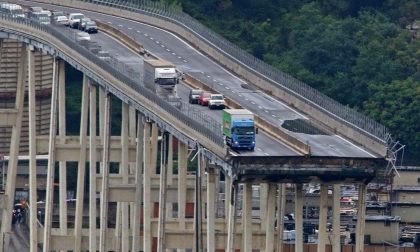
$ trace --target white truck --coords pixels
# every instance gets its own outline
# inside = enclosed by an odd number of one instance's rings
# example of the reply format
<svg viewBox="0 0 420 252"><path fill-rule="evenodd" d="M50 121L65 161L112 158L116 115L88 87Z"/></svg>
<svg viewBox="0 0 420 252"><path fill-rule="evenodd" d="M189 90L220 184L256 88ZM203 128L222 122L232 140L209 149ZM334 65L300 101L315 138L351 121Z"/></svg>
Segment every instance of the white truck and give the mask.
<svg viewBox="0 0 420 252"><path fill-rule="evenodd" d="M181 100L177 95L176 86L179 82L179 76L175 66L169 62L159 59L153 59L151 60L144 60L144 84L147 88L151 90L159 96L172 104L176 106L180 106Z"/></svg>

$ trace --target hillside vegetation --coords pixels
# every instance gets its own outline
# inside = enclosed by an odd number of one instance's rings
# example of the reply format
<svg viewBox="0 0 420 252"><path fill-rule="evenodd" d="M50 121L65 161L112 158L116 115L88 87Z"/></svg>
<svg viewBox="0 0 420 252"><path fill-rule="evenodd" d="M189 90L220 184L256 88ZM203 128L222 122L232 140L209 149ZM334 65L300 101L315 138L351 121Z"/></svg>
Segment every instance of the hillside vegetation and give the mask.
<svg viewBox="0 0 420 252"><path fill-rule="evenodd" d="M201 1L187 0L165 0L171 5L176 6L255 56L303 81L342 103L360 111L389 127L393 136L407 146L405 160L409 162L420 164L420 39L415 39L405 27L420 18L420 0L368 0L364 1L328 0L309 1L301 0L205 0Z"/></svg>

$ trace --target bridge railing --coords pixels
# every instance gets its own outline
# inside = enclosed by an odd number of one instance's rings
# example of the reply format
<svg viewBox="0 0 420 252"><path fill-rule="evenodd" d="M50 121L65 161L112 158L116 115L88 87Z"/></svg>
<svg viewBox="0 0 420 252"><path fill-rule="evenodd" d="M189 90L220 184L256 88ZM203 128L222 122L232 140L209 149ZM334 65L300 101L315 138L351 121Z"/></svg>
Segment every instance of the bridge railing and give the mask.
<svg viewBox="0 0 420 252"><path fill-rule="evenodd" d="M125 64L114 59L112 64L110 64L96 56L96 55L76 41L74 36L70 36L61 30L51 25L43 25L34 20L23 18L14 18L6 14L0 14L0 19L19 23L50 34L86 58L93 63L109 73L122 82L129 86L143 96L185 124L211 140L216 144L220 146L224 146L223 135L221 129L221 124L204 114L189 106L184 105L180 109L173 106L146 88L141 82L141 78L137 79L132 79L138 75L132 73L132 68L123 65ZM119 68L115 66L119 64Z"/></svg>
<svg viewBox="0 0 420 252"><path fill-rule="evenodd" d="M81 1L124 9L164 19L182 26L205 40L213 47L223 53L230 58L248 69L267 81L272 85L293 95L311 106L315 106L331 116L339 120L345 124L365 134L373 137L385 143L389 140L389 131L385 126L357 111L347 106L343 105L304 83L255 57L208 28L184 12L177 10L159 2L155 2L148 0L79 0Z"/></svg>

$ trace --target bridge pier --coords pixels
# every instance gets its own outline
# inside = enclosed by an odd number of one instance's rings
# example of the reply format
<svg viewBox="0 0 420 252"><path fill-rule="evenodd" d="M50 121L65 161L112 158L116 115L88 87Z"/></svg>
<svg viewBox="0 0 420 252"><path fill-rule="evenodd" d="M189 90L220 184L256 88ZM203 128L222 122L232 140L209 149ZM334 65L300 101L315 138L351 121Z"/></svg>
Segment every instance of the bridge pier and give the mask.
<svg viewBox="0 0 420 252"><path fill-rule="evenodd" d="M295 252L303 252L303 191L302 184L295 184L295 213L294 211L295 217L295 232L296 230L295 237Z"/></svg>
<svg viewBox="0 0 420 252"><path fill-rule="evenodd" d="M66 96L65 67L65 60L59 60L58 63L58 120L59 135L60 139L60 144L65 144L66 130ZM59 161L59 223L61 235L66 235L67 233L67 176L67 168L66 161ZM63 252L67 250L63 250Z"/></svg>
<svg viewBox="0 0 420 252"><path fill-rule="evenodd" d="M265 222L266 222L265 229L266 227L265 234L266 237L265 242L265 251L268 252L272 252L274 249L274 241L275 219L276 197L276 188L275 184L269 183L268 186L267 197L268 195L267 202L267 210Z"/></svg>
<svg viewBox="0 0 420 252"><path fill-rule="evenodd" d="M284 219L286 203L286 187L284 183L280 183L282 184L278 184L278 188L277 209L277 252L283 252L283 237L284 223Z"/></svg>
<svg viewBox="0 0 420 252"><path fill-rule="evenodd" d="M215 231L215 215L216 199L215 195L216 191L216 186L215 182L216 180L216 176L215 171L213 167L207 167L207 189L206 187L207 195L207 251L210 252L214 252L216 248Z"/></svg>
<svg viewBox="0 0 420 252"><path fill-rule="evenodd" d="M16 179L17 170L21 136L22 120L24 105L26 74L28 63L28 59L26 47L23 43L22 45L18 68L17 82L16 95L14 107L17 111L15 121L12 127L10 148L8 168L8 174L6 183L5 194L6 203L2 215L1 230L1 234L0 238L2 243L1 251L5 251L4 244L9 244L12 221L12 217L11 213L14 206L14 202Z"/></svg>
<svg viewBox="0 0 420 252"><path fill-rule="evenodd" d="M319 226L317 251L320 252L324 252L327 239L327 232L326 228L327 222L328 202L328 185L324 184L321 184L320 199L319 221ZM305 210L308 211L308 209Z"/></svg>
<svg viewBox="0 0 420 252"><path fill-rule="evenodd" d="M364 245L365 225L366 203L367 185L363 183L362 182L359 186L358 207L357 217L356 232L356 241L355 252L363 252L364 250Z"/></svg>
<svg viewBox="0 0 420 252"><path fill-rule="evenodd" d="M96 86L92 82L89 88L90 93L90 109L89 114L90 118L89 123L90 128L89 129L90 138L89 145L89 165L90 169L89 190L89 251L96 251L97 236L96 233L97 228L96 221L97 216L96 193L97 163L97 152L96 143L97 137L96 128L96 115L97 111L96 104Z"/></svg>
<svg viewBox="0 0 420 252"><path fill-rule="evenodd" d="M143 183L144 187L143 192L143 201L144 199L143 208L143 251L151 251L152 247L151 220L151 204L152 206L151 197L151 175L152 171L151 160L151 135L150 131L152 127L151 122L146 122L144 126L144 158Z"/></svg>
<svg viewBox="0 0 420 252"><path fill-rule="evenodd" d="M332 246L333 252L341 252L341 247L340 226L340 199L341 197L340 184L335 184L333 187L333 242Z"/></svg>
<svg viewBox="0 0 420 252"><path fill-rule="evenodd" d="M29 124L29 197L30 201L29 218L29 223L30 237L29 242L31 251L35 251L37 248L37 202L37 165L36 156L37 152L36 143L36 135L37 137L36 128L36 99L35 68L34 49L29 47L28 48L28 102Z"/></svg>
<svg viewBox="0 0 420 252"><path fill-rule="evenodd" d="M252 227L252 183L250 182L246 182L244 183L243 192L242 217L243 237L242 236L243 242L243 247L244 251L252 251L253 242L252 240L253 236Z"/></svg>

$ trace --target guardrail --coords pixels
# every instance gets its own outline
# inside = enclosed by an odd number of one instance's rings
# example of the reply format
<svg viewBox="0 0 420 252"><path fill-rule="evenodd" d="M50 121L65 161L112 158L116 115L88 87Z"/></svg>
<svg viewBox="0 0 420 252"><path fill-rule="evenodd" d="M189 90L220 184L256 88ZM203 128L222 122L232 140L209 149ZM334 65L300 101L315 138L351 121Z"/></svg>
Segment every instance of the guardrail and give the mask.
<svg viewBox="0 0 420 252"><path fill-rule="evenodd" d="M228 41L216 33L209 29L187 14L179 10L174 9L164 4L147 0L136 1L128 0L79 0L79 1L123 9L159 18L179 25L187 29L201 37L217 50L244 66L250 71L254 72L267 81L273 86L293 95L298 98L303 102L311 106L316 107L347 125L362 133L375 138L386 144L389 139L389 133L387 128L383 125L347 106L341 104L302 82L251 55L234 44Z"/></svg>
<svg viewBox="0 0 420 252"><path fill-rule="evenodd" d="M22 18L14 18L5 14L0 14L0 20L5 20L9 22L13 22L27 26L31 28L36 29L49 34L55 37L67 46L71 48L99 67L106 71L117 79L125 84L140 94L159 107L199 133L211 140L217 145L222 147L224 146L223 137L221 130L221 124L205 123L209 121L203 119L203 115L191 110L180 110L174 107L143 86L140 79L132 79L130 75L132 70L128 67L116 67L100 59L94 54L82 45L75 41L75 37L67 34L65 34L54 26L44 25L33 20ZM121 62L114 62L121 66L125 65Z"/></svg>

